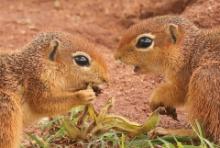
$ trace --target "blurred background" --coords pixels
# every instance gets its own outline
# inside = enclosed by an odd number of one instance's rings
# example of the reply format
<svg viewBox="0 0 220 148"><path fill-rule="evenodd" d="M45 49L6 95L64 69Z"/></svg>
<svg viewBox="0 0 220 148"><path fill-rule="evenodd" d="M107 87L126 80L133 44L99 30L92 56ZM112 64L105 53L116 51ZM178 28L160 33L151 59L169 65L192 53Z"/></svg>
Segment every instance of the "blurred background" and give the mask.
<svg viewBox="0 0 220 148"><path fill-rule="evenodd" d="M113 97L115 98L116 102L111 111L113 113L122 115L130 119L130 120L142 123L150 113L150 110L148 106L148 98L153 88L163 79L159 76L145 75L140 75L138 76L134 74L131 67L116 63L113 58L112 54L118 43L122 34L129 26L151 17L168 14L177 14L188 18L201 28L212 28L220 25L220 0L0 0L0 48L3 50L11 50L20 48L30 41L38 32L49 31L62 31L74 34L80 34L91 41L96 43L99 48L100 53L104 55L108 63L111 76L111 80L109 86L105 88L104 92L95 102L96 109L98 109L105 103L108 98ZM163 117L161 123L165 127L177 127L188 126L185 121L185 112L184 114L181 109L178 110L180 122L174 121L167 117Z"/></svg>
<svg viewBox="0 0 220 148"><path fill-rule="evenodd" d="M72 33L79 33L88 38L111 49L115 48L122 32L131 25L137 22L154 16L168 14L178 14L186 17L190 19L201 27L205 27L206 28L215 26L220 23L220 16L219 12L220 8L220 0L0 0L0 28L1 38L0 47L17 47L22 45L31 37L38 32L46 30L55 30L66 31Z"/></svg>

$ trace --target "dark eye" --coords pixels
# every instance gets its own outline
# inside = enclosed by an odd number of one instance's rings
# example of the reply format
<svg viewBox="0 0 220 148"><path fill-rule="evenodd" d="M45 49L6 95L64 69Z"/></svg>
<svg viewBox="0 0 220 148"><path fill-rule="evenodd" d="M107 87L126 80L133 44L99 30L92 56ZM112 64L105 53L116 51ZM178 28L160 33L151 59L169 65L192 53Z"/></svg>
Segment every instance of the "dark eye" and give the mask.
<svg viewBox="0 0 220 148"><path fill-rule="evenodd" d="M144 37L140 37L137 42L136 45L137 48L147 48L151 46L153 42L153 39L150 38L146 36L142 36Z"/></svg>
<svg viewBox="0 0 220 148"><path fill-rule="evenodd" d="M75 61L77 65L82 66L89 66L90 64L89 60L86 56L82 55L77 55L72 58L75 60Z"/></svg>

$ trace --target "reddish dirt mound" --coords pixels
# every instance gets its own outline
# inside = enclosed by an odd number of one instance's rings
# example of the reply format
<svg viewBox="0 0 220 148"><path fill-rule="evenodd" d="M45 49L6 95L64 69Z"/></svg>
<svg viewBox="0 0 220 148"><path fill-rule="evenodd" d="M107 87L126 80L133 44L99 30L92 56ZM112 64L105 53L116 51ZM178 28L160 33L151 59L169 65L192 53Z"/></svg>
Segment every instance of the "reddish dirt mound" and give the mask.
<svg viewBox="0 0 220 148"><path fill-rule="evenodd" d="M169 14L180 14L194 21L198 26L206 28L216 26L220 23L220 13L218 13L220 6L220 2L213 0L155 0L152 4L152 0L119 0L104 1L102 0L68 0L62 1L54 0L30 0L26 1L18 0L1 0L0 12L0 47L3 49L13 49L22 47L26 42L31 40L31 39L36 33L44 31L62 31L69 32L73 34L80 34L99 45L101 53L105 56L108 63L111 75L111 82L104 92L95 103L98 109L109 97L115 97L116 102L112 110L114 113L123 115L134 121L143 122L150 112L148 105L148 98L154 87L161 81L161 77L148 75L146 76L141 75L139 76L133 74L132 68L115 62L112 56L112 52L116 47L122 33L131 25L144 19L158 15ZM167 117L163 117L161 124L166 127L180 127L186 125L185 119L185 115L180 109L178 112L180 122L177 122Z"/></svg>

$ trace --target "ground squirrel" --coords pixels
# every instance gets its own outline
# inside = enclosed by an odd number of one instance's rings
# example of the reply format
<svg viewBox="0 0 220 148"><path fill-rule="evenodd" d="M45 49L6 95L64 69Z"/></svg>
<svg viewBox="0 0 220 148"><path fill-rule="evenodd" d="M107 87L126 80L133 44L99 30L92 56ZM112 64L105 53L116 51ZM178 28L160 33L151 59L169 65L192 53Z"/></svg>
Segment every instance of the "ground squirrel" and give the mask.
<svg viewBox="0 0 220 148"><path fill-rule="evenodd" d="M187 19L176 16L158 16L160 17L151 18L144 21L129 28L122 38L114 58L119 59L125 63L135 66L135 72L142 73L146 73L151 72L163 74L165 77L165 82L154 90L150 98L150 107L154 110L160 106L171 108L177 107L181 105L185 105L191 123L194 124L196 118L204 128L206 135L215 141L220 143L220 89L220 36L219 31L209 30L204 30L200 29Z"/></svg>
<svg viewBox="0 0 220 148"><path fill-rule="evenodd" d="M108 77L107 70L104 59L95 50L95 45L82 38L79 36L75 36L65 33L57 33L50 32L39 34L36 38L20 50L0 54L0 148L14 148L19 146L20 136L21 138L22 127L39 118L47 116L52 116L66 112L76 105L80 105L87 104L96 97L94 91L91 89L86 89L89 84L95 87L100 84L107 81Z"/></svg>

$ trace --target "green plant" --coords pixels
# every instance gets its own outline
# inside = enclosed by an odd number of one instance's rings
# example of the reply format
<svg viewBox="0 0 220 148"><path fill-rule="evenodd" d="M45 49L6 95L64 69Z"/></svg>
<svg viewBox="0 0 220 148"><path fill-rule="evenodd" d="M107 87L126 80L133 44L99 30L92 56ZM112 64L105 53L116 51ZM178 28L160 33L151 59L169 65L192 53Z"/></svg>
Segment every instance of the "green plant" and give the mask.
<svg viewBox="0 0 220 148"><path fill-rule="evenodd" d="M31 135L29 132L28 136L33 146L41 148L56 147L61 147L64 145L69 145L79 147L86 147L90 148L97 147L104 148L108 147L123 148L152 148L156 147L171 148L215 148L220 147L209 141L205 137L202 128L197 121L194 130L198 136L198 140L196 141L190 137L169 136L157 137L153 139L147 135L150 130L154 129L159 121L159 115L157 111L153 113L145 122L143 125L133 122L128 120L123 117L114 115L107 113L113 104L113 100L111 98L106 104L100 111L99 113L95 111L93 105L81 106L74 108L68 115L55 118L45 123L40 124L40 129L42 130L43 136L41 137L32 133Z"/></svg>

